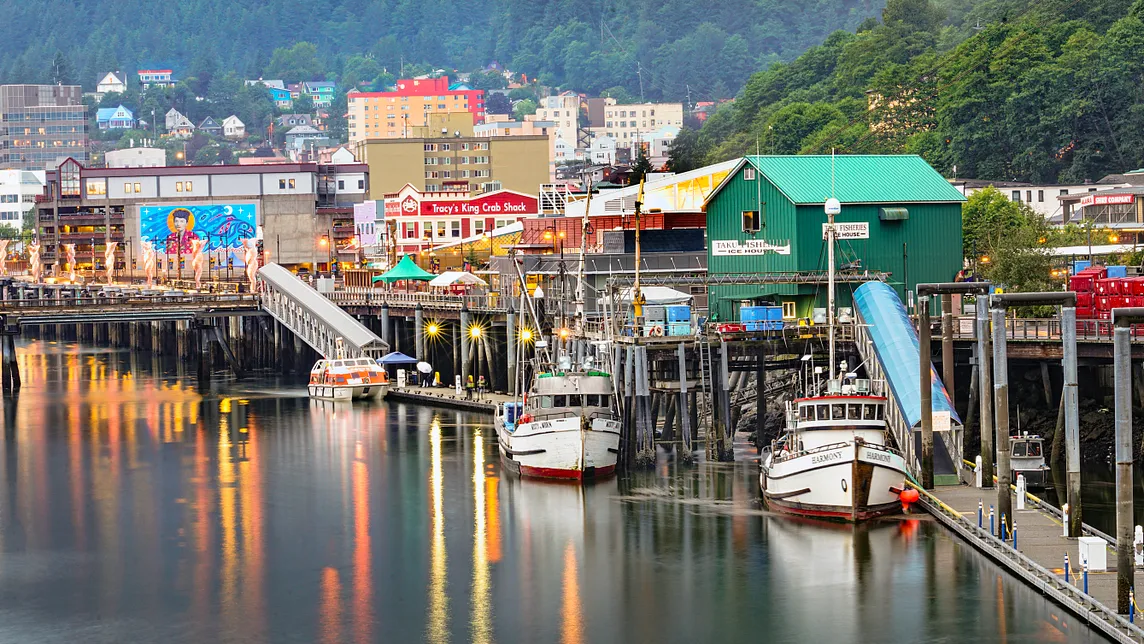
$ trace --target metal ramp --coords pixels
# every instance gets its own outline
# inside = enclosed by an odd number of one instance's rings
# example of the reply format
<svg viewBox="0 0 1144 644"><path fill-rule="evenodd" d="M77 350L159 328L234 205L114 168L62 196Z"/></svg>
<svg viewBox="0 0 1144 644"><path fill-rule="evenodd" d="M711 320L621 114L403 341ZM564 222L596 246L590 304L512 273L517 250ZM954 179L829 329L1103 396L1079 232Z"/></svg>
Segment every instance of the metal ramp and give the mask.
<svg viewBox="0 0 1144 644"><path fill-rule="evenodd" d="M881 282L868 282L854 291L854 307L858 317L856 346L870 376L887 384L887 423L914 476L920 476L921 442L921 394L919 382L919 340L900 299L892 288ZM931 365L932 406L934 412L950 412L950 431L935 431L934 452L935 485L960 484L959 467L962 461L962 423L954 409L944 385Z"/></svg>
<svg viewBox="0 0 1144 644"><path fill-rule="evenodd" d="M337 340L342 339L342 351L347 358L360 357L379 358L388 352L389 345L352 316L284 268L277 264L272 263L259 268L258 278L262 285L262 308L325 358L334 358L337 354Z"/></svg>

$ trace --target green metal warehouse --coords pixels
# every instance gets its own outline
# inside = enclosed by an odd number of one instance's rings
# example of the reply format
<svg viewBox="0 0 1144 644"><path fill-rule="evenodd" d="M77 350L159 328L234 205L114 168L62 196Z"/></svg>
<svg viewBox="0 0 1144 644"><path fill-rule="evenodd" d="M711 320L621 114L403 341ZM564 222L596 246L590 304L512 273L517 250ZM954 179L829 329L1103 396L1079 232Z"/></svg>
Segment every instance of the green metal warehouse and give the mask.
<svg viewBox="0 0 1144 644"><path fill-rule="evenodd" d="M837 218L839 235L835 265L856 270L885 272L901 298L918 283L951 281L962 267L962 205L966 198L918 155L838 155L774 156L746 156L709 196L706 205L710 313L719 321L738 320L739 306L745 302L771 302L784 305L784 317L811 317L813 308L826 306L826 284L734 284L732 276L824 271L827 266L827 249L824 239L825 201L833 195L843 206ZM838 306L850 306L852 285L838 285Z"/></svg>

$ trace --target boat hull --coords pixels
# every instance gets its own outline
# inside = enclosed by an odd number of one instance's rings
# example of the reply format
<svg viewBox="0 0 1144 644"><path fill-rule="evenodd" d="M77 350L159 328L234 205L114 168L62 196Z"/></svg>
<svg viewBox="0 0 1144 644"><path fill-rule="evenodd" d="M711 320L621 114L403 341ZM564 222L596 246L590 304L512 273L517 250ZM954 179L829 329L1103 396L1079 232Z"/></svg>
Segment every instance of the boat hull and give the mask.
<svg viewBox="0 0 1144 644"><path fill-rule="evenodd" d="M388 387L384 384L354 385L333 385L311 384L308 388L308 393L311 398L323 400L346 401L354 400L377 399L383 398Z"/></svg>
<svg viewBox="0 0 1144 644"><path fill-rule="evenodd" d="M593 419L583 426L580 416L527 423L511 429L498 420L498 442L503 463L508 470L521 476L551 479L578 480L605 477L614 474L618 456L619 440L619 423L613 420Z"/></svg>
<svg viewBox="0 0 1144 644"><path fill-rule="evenodd" d="M898 453L878 446L857 442L846 442L822 448L793 457L776 460L769 456L764 461L760 475L760 483L767 505L777 511L800 516L848 521L863 521L899 511L900 505L899 494L904 488L906 477L905 462Z"/></svg>

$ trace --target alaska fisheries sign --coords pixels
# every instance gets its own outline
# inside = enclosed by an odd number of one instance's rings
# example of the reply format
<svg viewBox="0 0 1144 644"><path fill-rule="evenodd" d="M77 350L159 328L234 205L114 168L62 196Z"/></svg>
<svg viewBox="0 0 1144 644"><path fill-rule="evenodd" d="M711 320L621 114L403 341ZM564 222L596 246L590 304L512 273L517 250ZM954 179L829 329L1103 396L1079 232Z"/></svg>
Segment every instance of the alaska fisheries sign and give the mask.
<svg viewBox="0 0 1144 644"><path fill-rule="evenodd" d="M771 253L782 255L791 255L791 245L789 241L784 244L775 243L764 240L748 240L744 241L734 240L711 240L712 256L756 256Z"/></svg>

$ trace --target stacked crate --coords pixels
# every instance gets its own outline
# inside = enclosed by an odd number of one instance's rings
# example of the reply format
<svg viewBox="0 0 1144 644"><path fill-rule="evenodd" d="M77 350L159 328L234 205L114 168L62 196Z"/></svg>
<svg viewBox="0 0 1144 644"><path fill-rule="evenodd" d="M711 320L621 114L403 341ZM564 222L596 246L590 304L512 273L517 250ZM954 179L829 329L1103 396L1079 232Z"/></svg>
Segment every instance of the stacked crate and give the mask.
<svg viewBox="0 0 1144 644"><path fill-rule="evenodd" d="M691 335L691 307L687 305L673 305L665 307L667 324L667 336L686 336Z"/></svg>
<svg viewBox="0 0 1144 644"><path fill-rule="evenodd" d="M782 306L745 306L740 308L740 319L744 326L746 331L775 331L783 329Z"/></svg>

